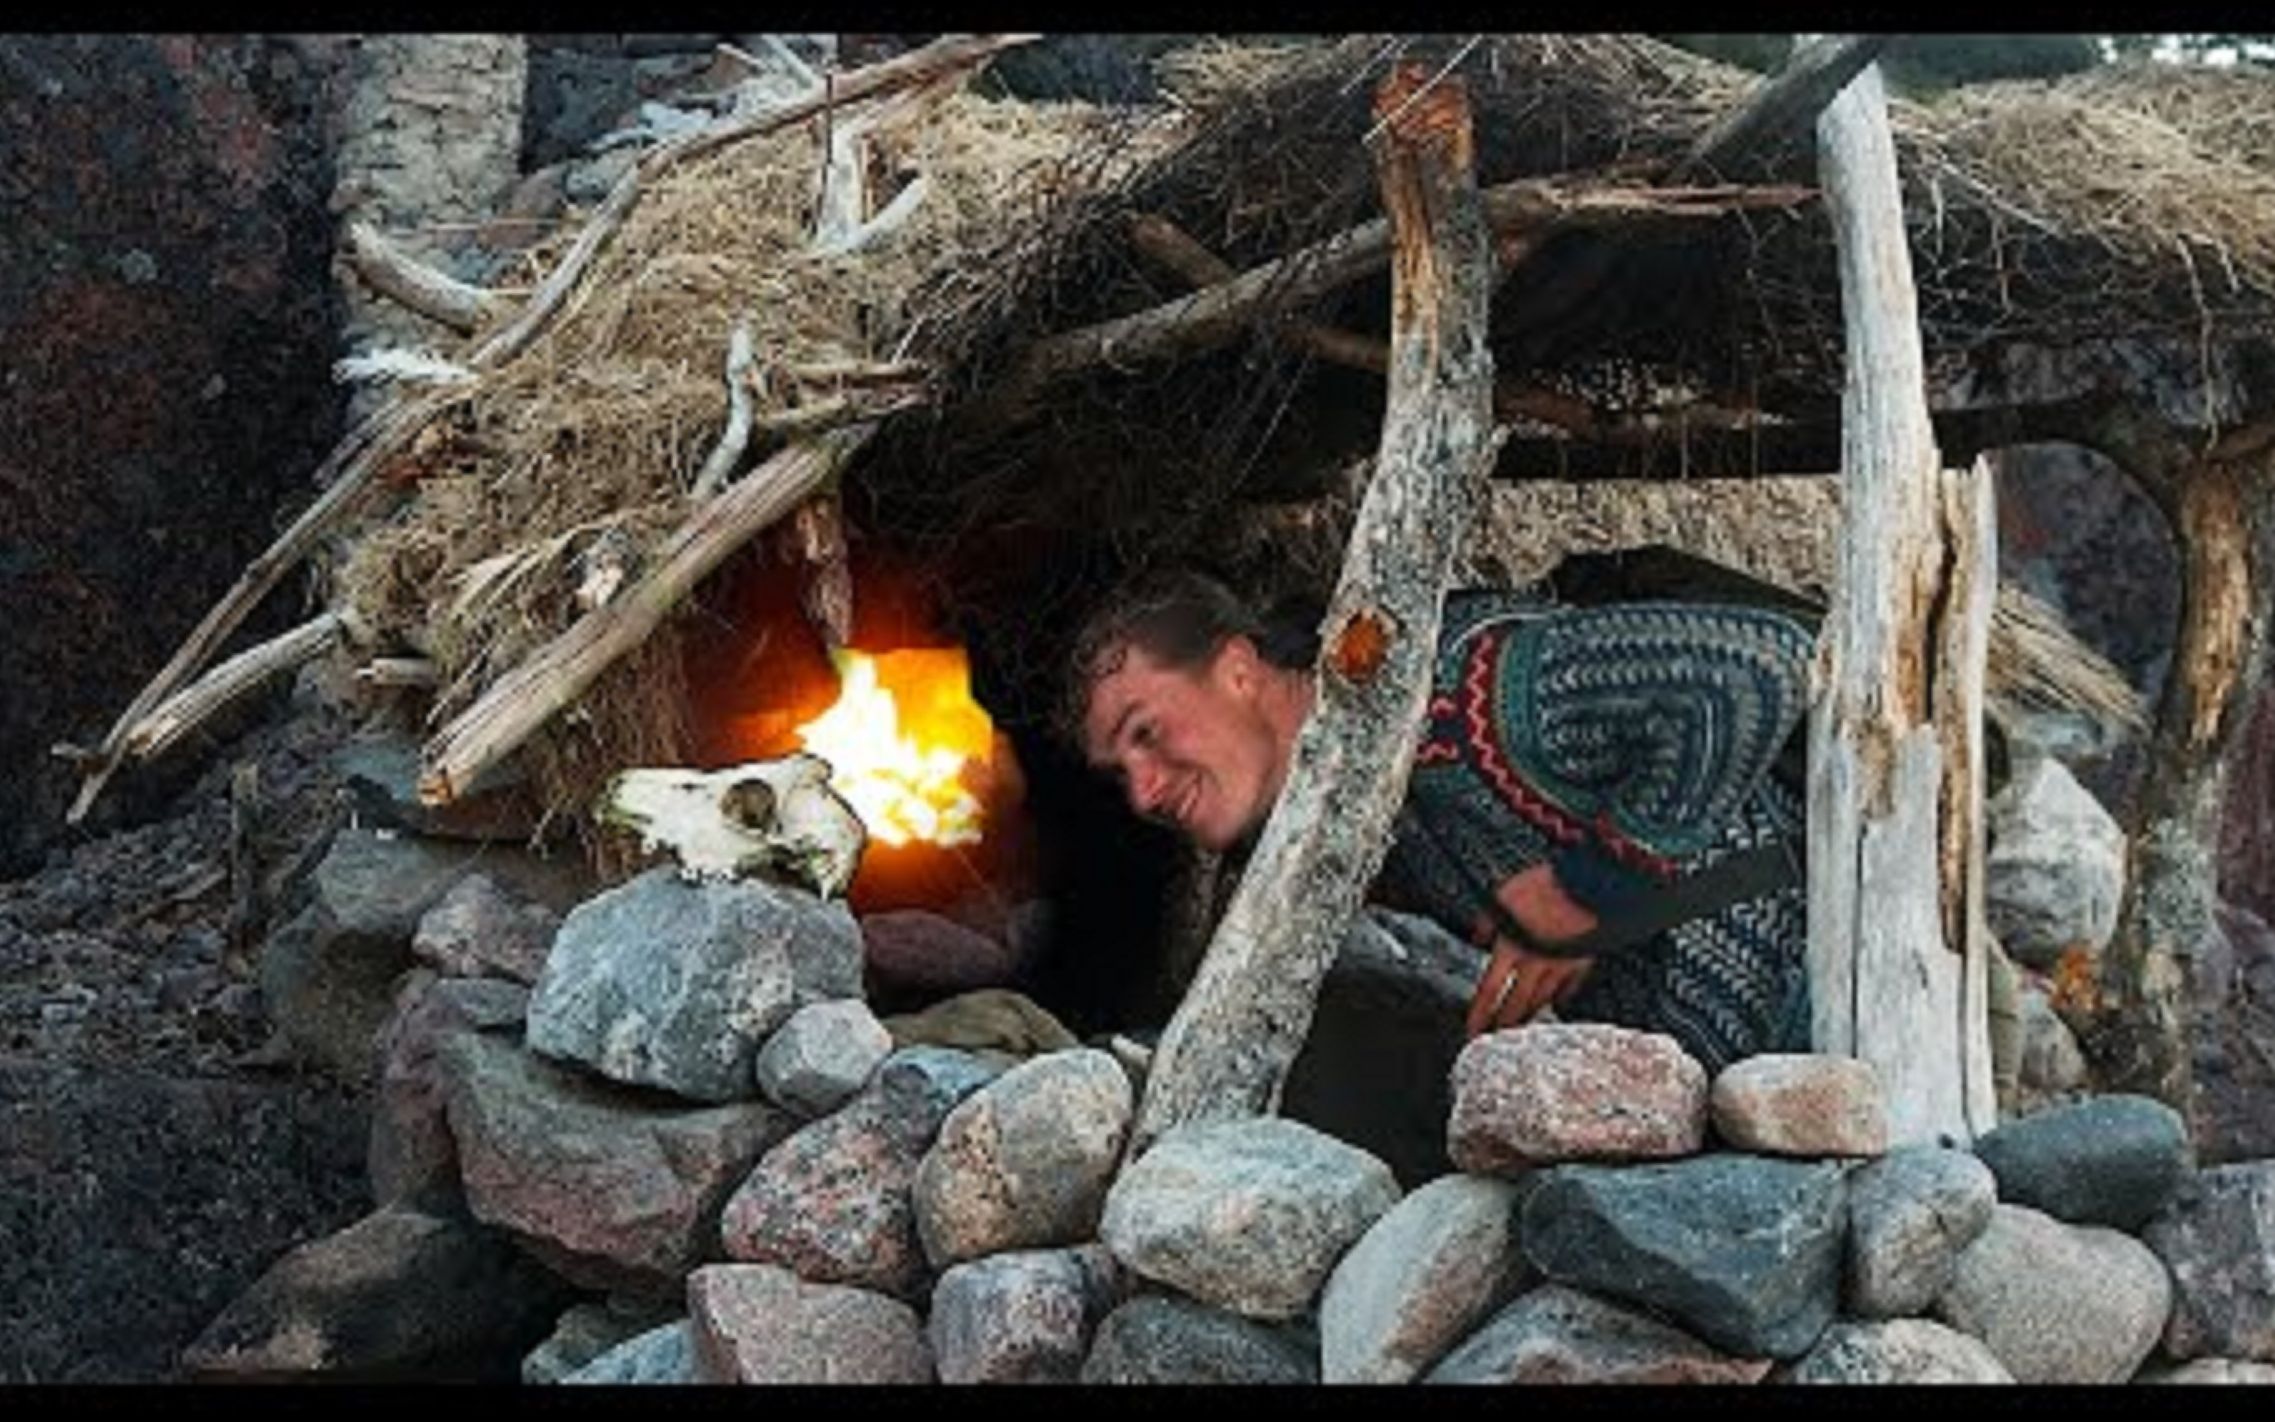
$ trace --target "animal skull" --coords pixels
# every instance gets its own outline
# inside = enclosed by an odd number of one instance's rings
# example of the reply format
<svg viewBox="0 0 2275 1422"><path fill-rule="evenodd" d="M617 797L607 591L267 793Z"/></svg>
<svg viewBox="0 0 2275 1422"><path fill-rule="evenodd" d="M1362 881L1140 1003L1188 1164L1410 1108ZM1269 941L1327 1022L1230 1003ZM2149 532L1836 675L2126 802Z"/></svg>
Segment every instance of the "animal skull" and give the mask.
<svg viewBox="0 0 2275 1422"><path fill-rule="evenodd" d="M805 884L825 898L841 895L853 876L866 842L865 828L849 804L829 786L829 762L807 752L798 752L779 758L704 772L673 768L636 768L615 775L600 800L599 819L639 832L645 849L668 848L679 861L681 876L693 880L748 877L771 871Z"/></svg>

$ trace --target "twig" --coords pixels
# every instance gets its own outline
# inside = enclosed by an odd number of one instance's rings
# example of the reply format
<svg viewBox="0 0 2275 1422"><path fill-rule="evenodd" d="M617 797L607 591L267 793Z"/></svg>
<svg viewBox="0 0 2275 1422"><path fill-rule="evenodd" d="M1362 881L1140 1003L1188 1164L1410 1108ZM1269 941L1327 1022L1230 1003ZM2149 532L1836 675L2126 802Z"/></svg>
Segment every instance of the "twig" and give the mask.
<svg viewBox="0 0 2275 1422"><path fill-rule="evenodd" d="M690 488L695 499L709 498L743 457L750 435L753 415L750 382L754 359L753 340L748 324L739 322L731 333L725 367L730 414L725 428Z"/></svg>
<svg viewBox="0 0 2275 1422"><path fill-rule="evenodd" d="M411 311L463 334L470 334L499 311L505 302L498 294L458 280L414 258L366 222L351 222L346 232L349 262L368 285Z"/></svg>
<svg viewBox="0 0 2275 1422"><path fill-rule="evenodd" d="M126 755L144 761L163 751L204 721L278 672L292 669L326 651L337 640L345 623L339 613L327 611L291 630L220 663L200 679L171 698L134 726L123 741Z"/></svg>

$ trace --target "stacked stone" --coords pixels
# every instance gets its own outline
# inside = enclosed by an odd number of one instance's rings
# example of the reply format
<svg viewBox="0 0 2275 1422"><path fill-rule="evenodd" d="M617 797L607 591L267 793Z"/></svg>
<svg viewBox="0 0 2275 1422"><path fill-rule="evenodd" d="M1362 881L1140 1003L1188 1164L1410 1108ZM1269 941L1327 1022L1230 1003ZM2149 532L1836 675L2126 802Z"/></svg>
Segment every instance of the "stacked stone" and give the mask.
<svg viewBox="0 0 2275 1422"><path fill-rule="evenodd" d="M380 975L331 972L381 936L342 927L418 913L382 1046L372 1151L375 1215L284 1259L192 1348L193 1371L210 1375L418 1373L483 1350L511 1350L528 1382L1278 1382L2267 1380L2275 1364L2275 1160L2195 1169L2179 1117L2147 1098L2096 1097L2019 1119L1966 1148L1889 1145L1878 1081L1845 1057L1757 1056L1712 1078L1670 1038L1601 1025L1543 1024L1483 1036L1453 1062L1444 1170L1405 1193L1383 1159L1316 1127L1283 1118L1188 1124L1124 1164L1136 1086L1123 1060L1078 1044L1017 1061L930 1045L895 1048L862 996L863 930L843 905L765 882L690 883L661 868L550 915L495 852L480 875L381 870L432 845L345 837L326 861L298 978L304 994Z"/></svg>

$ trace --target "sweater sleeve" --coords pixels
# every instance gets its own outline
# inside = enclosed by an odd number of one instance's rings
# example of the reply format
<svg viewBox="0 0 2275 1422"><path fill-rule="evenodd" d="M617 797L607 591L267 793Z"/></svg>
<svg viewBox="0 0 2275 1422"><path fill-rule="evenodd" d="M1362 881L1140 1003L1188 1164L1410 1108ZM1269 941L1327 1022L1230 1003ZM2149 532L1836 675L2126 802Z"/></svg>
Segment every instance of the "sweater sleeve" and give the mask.
<svg viewBox="0 0 2275 1422"><path fill-rule="evenodd" d="M1514 758L1545 792L1596 829L1595 843L1570 846L1558 859L1558 879L1582 903L1614 904L1641 881L1616 872L1646 858L1679 859L1694 855L1714 839L1773 764L1806 707L1813 636L1783 613L1748 605L1648 602L1568 609L1518 625L1504 649L1498 682L1503 730Z"/></svg>

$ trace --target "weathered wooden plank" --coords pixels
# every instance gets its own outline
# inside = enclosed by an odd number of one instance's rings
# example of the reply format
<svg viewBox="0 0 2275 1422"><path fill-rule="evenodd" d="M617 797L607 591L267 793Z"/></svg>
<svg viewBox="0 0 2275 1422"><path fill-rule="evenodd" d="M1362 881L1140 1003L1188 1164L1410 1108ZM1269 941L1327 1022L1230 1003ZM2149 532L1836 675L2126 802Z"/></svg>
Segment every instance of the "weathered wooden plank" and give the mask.
<svg viewBox="0 0 2275 1422"><path fill-rule="evenodd" d="M1394 237L1391 366L1383 437L1327 616L1317 699L1296 744L1284 788L1190 988L1158 1044L1128 1149L1132 1159L1179 1123L1270 1113L1310 1028L1320 982L1384 854L1420 727L1456 531L1469 524L1492 458L1491 359L1486 343L1493 259L1483 206L1475 186L1466 96L1456 82L1428 85L1420 65L1396 67L1376 92L1376 113L1389 116L1376 160ZM1365 641L1377 656L1338 656Z"/></svg>
<svg viewBox="0 0 2275 1422"><path fill-rule="evenodd" d="M1843 521L1809 736L1821 775L1810 804L1810 959L1818 1049L1854 1055L1876 1067L1888 1092L1892 1141L1968 1141L1992 1124L1983 951L1979 922L1980 711L1994 573L1985 488L1962 473L1948 493L1927 410L1925 372L1894 151L1879 72L1867 67L1818 118L1821 187L1835 239L1845 327L1842 463Z"/></svg>

